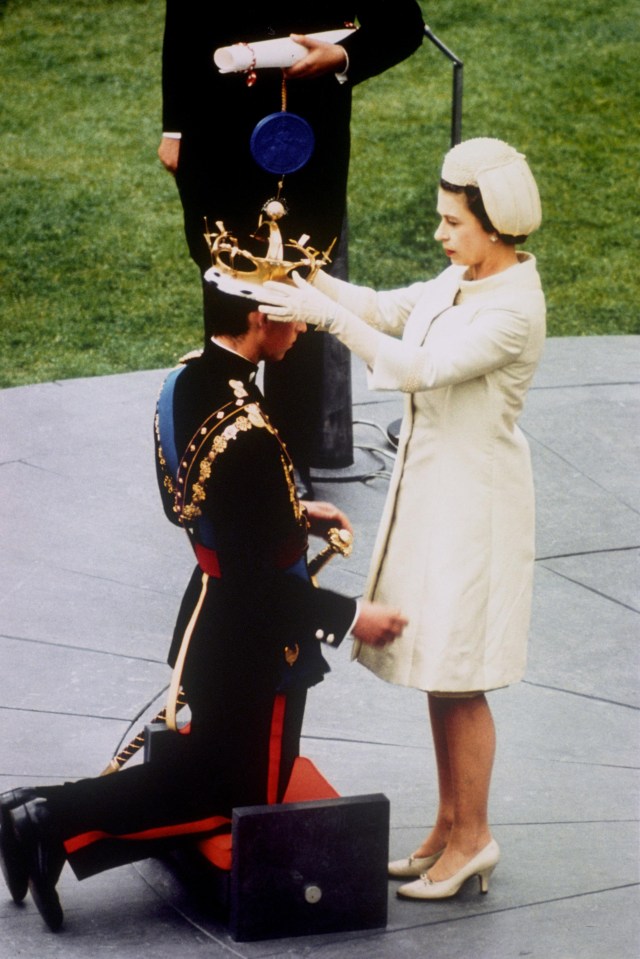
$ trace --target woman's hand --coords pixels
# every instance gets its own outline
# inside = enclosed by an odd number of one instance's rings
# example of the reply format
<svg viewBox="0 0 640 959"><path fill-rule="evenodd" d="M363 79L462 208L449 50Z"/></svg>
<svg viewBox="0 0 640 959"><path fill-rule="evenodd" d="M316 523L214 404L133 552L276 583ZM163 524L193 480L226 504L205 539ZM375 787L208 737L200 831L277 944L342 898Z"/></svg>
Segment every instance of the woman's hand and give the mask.
<svg viewBox="0 0 640 959"><path fill-rule="evenodd" d="M352 629L352 635L365 644L374 647L382 647L396 640L402 633L408 621L397 608L362 600L358 617Z"/></svg>
<svg viewBox="0 0 640 959"><path fill-rule="evenodd" d="M339 308L335 301L314 287L294 271L291 275L293 284L275 281L266 281L261 290L261 298L264 302L259 305L258 309L266 314L270 320L285 322L302 322L313 325L329 328Z"/></svg>
<svg viewBox="0 0 640 959"><path fill-rule="evenodd" d="M307 282L294 271L290 275L294 285L275 281L267 281L261 288L259 311L264 313L271 320L283 322L298 322L314 325L337 336L340 341L364 360L368 367L373 368L378 348L384 335L371 327L359 317L326 295L315 286Z"/></svg>

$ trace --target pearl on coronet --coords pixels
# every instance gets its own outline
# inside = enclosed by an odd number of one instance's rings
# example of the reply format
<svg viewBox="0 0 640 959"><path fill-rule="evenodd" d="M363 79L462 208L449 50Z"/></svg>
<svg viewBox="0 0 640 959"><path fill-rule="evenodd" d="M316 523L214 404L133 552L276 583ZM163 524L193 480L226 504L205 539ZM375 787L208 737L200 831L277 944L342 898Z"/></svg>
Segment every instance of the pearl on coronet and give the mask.
<svg viewBox="0 0 640 959"><path fill-rule="evenodd" d="M272 200L265 206L265 212L271 219L279 219L285 215L285 209L282 203L277 200Z"/></svg>

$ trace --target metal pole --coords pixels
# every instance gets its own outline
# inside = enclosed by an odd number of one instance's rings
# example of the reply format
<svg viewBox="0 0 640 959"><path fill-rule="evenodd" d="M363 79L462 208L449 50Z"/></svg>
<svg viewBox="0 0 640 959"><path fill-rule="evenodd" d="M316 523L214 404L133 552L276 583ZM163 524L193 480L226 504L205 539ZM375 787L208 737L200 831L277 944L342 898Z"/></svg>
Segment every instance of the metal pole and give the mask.
<svg viewBox="0 0 640 959"><path fill-rule="evenodd" d="M462 119L463 68L463 61L456 55L425 25L424 32L426 37L452 62L453 68L452 106L451 129L451 147L461 142Z"/></svg>

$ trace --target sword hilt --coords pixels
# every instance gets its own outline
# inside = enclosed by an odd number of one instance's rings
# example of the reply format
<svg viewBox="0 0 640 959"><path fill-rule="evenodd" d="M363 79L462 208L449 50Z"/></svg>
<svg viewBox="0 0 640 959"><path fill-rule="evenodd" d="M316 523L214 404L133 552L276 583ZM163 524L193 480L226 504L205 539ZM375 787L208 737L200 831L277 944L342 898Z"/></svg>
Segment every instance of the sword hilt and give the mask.
<svg viewBox="0 0 640 959"><path fill-rule="evenodd" d="M339 554L346 558L351 554L353 546L353 535L347 530L334 527L328 530L327 536L328 542L308 563L308 572L313 579L333 556Z"/></svg>

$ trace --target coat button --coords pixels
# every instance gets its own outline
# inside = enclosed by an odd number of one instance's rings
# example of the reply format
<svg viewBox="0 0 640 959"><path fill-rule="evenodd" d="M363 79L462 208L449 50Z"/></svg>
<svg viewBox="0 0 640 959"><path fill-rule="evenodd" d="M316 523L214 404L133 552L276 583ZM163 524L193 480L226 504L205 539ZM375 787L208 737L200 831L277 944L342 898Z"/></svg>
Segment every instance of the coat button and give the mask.
<svg viewBox="0 0 640 959"><path fill-rule="evenodd" d="M331 633L327 635L326 640L328 644L333 644L335 641L335 634Z"/></svg>
<svg viewBox="0 0 640 959"><path fill-rule="evenodd" d="M316 629L315 635L316 639L321 640L324 638L324 632L322 629L318 629L317 631Z"/></svg>

